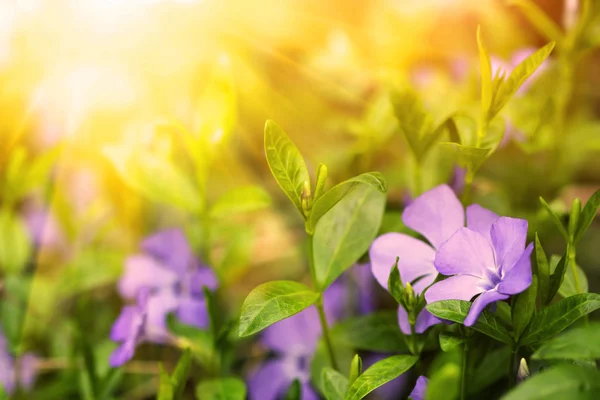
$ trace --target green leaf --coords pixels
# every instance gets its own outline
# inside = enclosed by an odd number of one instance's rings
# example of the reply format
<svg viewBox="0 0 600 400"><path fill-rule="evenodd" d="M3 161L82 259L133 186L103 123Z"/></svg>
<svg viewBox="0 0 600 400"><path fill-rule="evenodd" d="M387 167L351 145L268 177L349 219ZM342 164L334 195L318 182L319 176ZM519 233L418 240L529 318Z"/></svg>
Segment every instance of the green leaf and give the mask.
<svg viewBox="0 0 600 400"><path fill-rule="evenodd" d="M344 397L348 389L349 383L348 378L332 368L328 367L324 367L322 373L322 386L324 394L326 400L344 400Z"/></svg>
<svg viewBox="0 0 600 400"><path fill-rule="evenodd" d="M532 356L533 359L548 360L587 360L600 359L600 322L592 322L587 325L576 328L552 339L542 345Z"/></svg>
<svg viewBox="0 0 600 400"><path fill-rule="evenodd" d="M264 138L265 153L268 164L274 177L281 188L304 217L304 214L301 202L303 189L305 182L310 183L310 177L304 160L301 154L295 145L283 130L272 120L268 120L265 125Z"/></svg>
<svg viewBox="0 0 600 400"><path fill-rule="evenodd" d="M539 199L544 208L546 209L554 223L559 230L561 234L562 234L566 241L569 241L569 236L565 227L562 221L561 220L552 209L548 203L541 197Z"/></svg>
<svg viewBox="0 0 600 400"><path fill-rule="evenodd" d="M357 185L348 193L328 212L317 223L313 239L313 247L315 274L317 284L320 290L324 291L328 286L367 251L378 231L385 207L386 195L371 185Z"/></svg>
<svg viewBox="0 0 600 400"><path fill-rule="evenodd" d="M535 252L537 269L538 281L538 291L540 300L542 305L546 304L552 299L548 299L549 292L550 288L550 270L548 261L544 250L539 239L537 232L536 231L535 238Z"/></svg>
<svg viewBox="0 0 600 400"><path fill-rule="evenodd" d="M203 364L207 364L212 359L213 345L213 338L210 332L202 330L197 327L184 324L177 319L174 313L169 313L166 318L166 322L169 332L178 337L186 339L186 343L192 352Z"/></svg>
<svg viewBox="0 0 600 400"><path fill-rule="evenodd" d="M262 284L252 290L245 300L242 307L239 328L239 335L242 337L254 334L276 322L296 314L315 303L319 297L319 293L313 291L305 285L291 281L275 281Z"/></svg>
<svg viewBox="0 0 600 400"><path fill-rule="evenodd" d="M460 373L461 371L459 366L453 363L448 363L443 366L432 374L426 389L426 393L425 398L428 400L453 400L458 398L459 391Z"/></svg>
<svg viewBox="0 0 600 400"><path fill-rule="evenodd" d="M551 338L565 329L580 318L600 308L600 295L593 293L586 293L572 296L551 305L535 315L523 333L519 342L521 346L527 345Z"/></svg>
<svg viewBox="0 0 600 400"><path fill-rule="evenodd" d="M600 190L597 190L586 203L581 213L579 220L579 225L575 236L574 243L578 243L598 213L600 209Z"/></svg>
<svg viewBox="0 0 600 400"><path fill-rule="evenodd" d="M29 232L23 221L14 213L10 209L4 208L0 210L0 267L5 274L15 274L20 272L26 265L32 253L32 244L30 239Z"/></svg>
<svg viewBox="0 0 600 400"><path fill-rule="evenodd" d="M179 400L183 399L183 393L188 379L190 374L191 368L191 354L190 349L186 349L180 358L170 379L172 383L173 389L173 400Z"/></svg>
<svg viewBox="0 0 600 400"><path fill-rule="evenodd" d="M487 351L484 357L472 371L469 380L467 391L471 394L475 394L477 393L506 376L506 371L502 368L490 368L490 366L503 366L508 364L511 356L511 351L509 347L505 346L494 350Z"/></svg>
<svg viewBox="0 0 600 400"><path fill-rule="evenodd" d="M588 292L589 288L588 281L586 276L583 270L577 265L575 265L577 276L577 283L575 280L573 273L573 265L566 271L564 275L564 279L558 291L559 295L565 298L572 296L576 294Z"/></svg>
<svg viewBox="0 0 600 400"><path fill-rule="evenodd" d="M477 27L477 41L479 52L480 65L481 83L481 106L483 115L487 115L492 105L493 92L492 91L492 74L491 61L485 45L482 39L480 26Z"/></svg>
<svg viewBox="0 0 600 400"><path fill-rule="evenodd" d="M448 147L454 150L456 156L456 160L459 165L469 171L473 172L477 171L486 159L492 154L492 148L481 148L463 145L458 143L448 142L441 142L440 144Z"/></svg>
<svg viewBox="0 0 600 400"><path fill-rule="evenodd" d="M104 376L100 385L99 395L96 397L100 400L109 400L114 398L114 393L122 381L124 374L123 368L109 368Z"/></svg>
<svg viewBox="0 0 600 400"><path fill-rule="evenodd" d="M159 385L157 397L157 400L174 400L174 389L173 384L170 377L161 364L159 366L160 372Z"/></svg>
<svg viewBox="0 0 600 400"><path fill-rule="evenodd" d="M283 400L302 400L302 387L300 382L298 378L296 378L289 387L284 397L283 396Z"/></svg>
<svg viewBox="0 0 600 400"><path fill-rule="evenodd" d="M243 381L237 378L231 377L226 378L214 379L201 381L196 387L196 396L198 400L242 400L246 399L246 387Z"/></svg>
<svg viewBox="0 0 600 400"><path fill-rule="evenodd" d="M388 352L403 352L407 351L406 343L399 328L397 315L397 311L379 311L367 315L352 317L337 324L331 329L332 340L341 346L345 346L357 350L372 351L385 353Z"/></svg>
<svg viewBox="0 0 600 400"><path fill-rule="evenodd" d="M513 96L522 85L540 66L548 57L554 48L555 43L551 42L546 45L532 54L519 64L513 70L506 80L500 84L496 93L494 94L492 106L489 111L488 115L489 121L500 111Z"/></svg>
<svg viewBox="0 0 600 400"><path fill-rule="evenodd" d="M546 370L526 380L502 398L502 400L563 400L567 399L572 400L592 400L597 399L598 393L600 393L600 373L597 369L574 365L561 365Z"/></svg>
<svg viewBox="0 0 600 400"><path fill-rule="evenodd" d="M540 33L550 40L560 43L564 40L564 34L559 26L542 10L533 1L527 0L510 0L509 3L515 5L521 9L524 15Z"/></svg>
<svg viewBox="0 0 600 400"><path fill-rule="evenodd" d="M465 340L463 336L452 332L442 332L439 336L440 347L445 353L454 349L464 342Z"/></svg>
<svg viewBox="0 0 600 400"><path fill-rule="evenodd" d="M396 260L390 272L388 279L388 290L397 303L403 305L406 290L401 278L398 267L398 263L399 257L396 257Z"/></svg>
<svg viewBox="0 0 600 400"><path fill-rule="evenodd" d="M214 218L220 218L234 214L256 211L268 207L271 203L271 199L268 193L258 186L243 186L231 190L223 195L214 203L210 209L210 216Z"/></svg>
<svg viewBox="0 0 600 400"><path fill-rule="evenodd" d="M167 158L144 151L135 151L131 146L122 145L105 148L103 152L112 163L121 178L126 185L136 192L152 201L167 204L182 210L190 212L197 212L204 207L204 200L199 194L197 189L180 168Z"/></svg>
<svg viewBox="0 0 600 400"><path fill-rule="evenodd" d="M581 203L581 199L575 198L572 202L571 211L569 216L568 225L568 232L571 242L574 243L574 238L579 225L579 218L582 210Z"/></svg>
<svg viewBox="0 0 600 400"><path fill-rule="evenodd" d="M310 232L314 231L317 223L321 218L324 215L336 205L355 188L359 185L369 185L382 193L386 193L387 187L385 179L381 173L377 172L369 172L354 177L337 185L325 193L317 200L315 202L311 210L308 225Z"/></svg>
<svg viewBox="0 0 600 400"><path fill-rule="evenodd" d="M446 301L440 301L429 304L426 307L428 311L437 317L462 324L470 309L471 303L466 301L458 300L448 300ZM504 343L511 344L513 341L509 332L500 322L495 315L486 310L483 310L477 321L471 328Z"/></svg>
<svg viewBox="0 0 600 400"><path fill-rule="evenodd" d="M433 117L425 110L421 101L417 94L413 91L409 90L392 93L390 98L398 124L399 129L407 141L408 145L418 163L423 159L433 144L442 131L433 129Z"/></svg>
<svg viewBox="0 0 600 400"><path fill-rule="evenodd" d="M550 303L562 285L567 270L567 266L570 264L569 259L567 254L569 250L567 248L567 253L561 258L550 277L550 286L548 295L547 299L547 303Z"/></svg>
<svg viewBox="0 0 600 400"><path fill-rule="evenodd" d="M512 323L515 337L517 340L529 322L535 310L536 306L538 279L536 275L533 275L533 279L531 285L523 292L519 294L513 299L512 312Z"/></svg>
<svg viewBox="0 0 600 400"><path fill-rule="evenodd" d="M363 374L359 376L349 388L344 400L360 400L377 388L390 381L396 378L411 368L418 360L418 356L402 355L396 355L377 362L367 369Z"/></svg>

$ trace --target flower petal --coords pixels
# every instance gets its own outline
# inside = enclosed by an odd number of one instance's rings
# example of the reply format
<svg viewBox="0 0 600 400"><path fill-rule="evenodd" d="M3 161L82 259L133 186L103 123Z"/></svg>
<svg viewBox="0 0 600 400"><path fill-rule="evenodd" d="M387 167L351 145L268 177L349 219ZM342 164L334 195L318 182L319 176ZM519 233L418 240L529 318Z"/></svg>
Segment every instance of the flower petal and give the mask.
<svg viewBox="0 0 600 400"><path fill-rule="evenodd" d="M303 400L319 400L320 398L313 388L310 383L310 381L306 381L301 384L301 397L299 397Z"/></svg>
<svg viewBox="0 0 600 400"><path fill-rule="evenodd" d="M124 342L116 349L113 352L110 356L109 361L110 366L115 368L121 366L133 358L136 346L136 342L132 340L128 340Z"/></svg>
<svg viewBox="0 0 600 400"><path fill-rule="evenodd" d="M467 228L460 228L455 234L440 247L436 255L435 264L437 271L445 275L466 274L481 277L485 268L495 266L493 250L490 242L481 234Z"/></svg>
<svg viewBox="0 0 600 400"><path fill-rule="evenodd" d="M283 354L306 355L310 355L316 347L318 340L321 335L321 330L318 312L313 305L297 314L276 323L265 329L261 339L262 344L270 349Z"/></svg>
<svg viewBox="0 0 600 400"><path fill-rule="evenodd" d="M158 343L163 342L167 333L166 322L166 316L171 312L175 311L178 307L180 300L173 291L169 289L165 289L151 295L148 300L147 307L147 317L145 331L144 333L148 340Z"/></svg>
<svg viewBox="0 0 600 400"><path fill-rule="evenodd" d="M189 284L191 293L198 296L203 296L203 287L207 287L209 290L214 291L218 286L218 280L216 275L214 271L209 267L201 266L194 271L189 278Z"/></svg>
<svg viewBox="0 0 600 400"><path fill-rule="evenodd" d="M18 376L20 381L20 385L26 390L30 390L35 383L37 376L38 370L39 358L35 355L31 353L25 353L19 360L19 372Z"/></svg>
<svg viewBox="0 0 600 400"><path fill-rule="evenodd" d="M463 207L453 191L449 186L444 184L436 187L424 193L418 197L404 210L402 218L405 225L427 238L434 248L439 249L443 242L447 240L460 228L464 226L464 212Z"/></svg>
<svg viewBox="0 0 600 400"><path fill-rule="evenodd" d="M427 303L430 303L443 300L460 300L469 301L476 295L484 291L477 285L481 282L481 278L470 275L455 275L434 284L425 292L425 296Z"/></svg>
<svg viewBox="0 0 600 400"><path fill-rule="evenodd" d="M419 334L424 332L430 327L437 324L442 322L442 321L430 313L424 308L417 317L417 320L415 324L415 332ZM412 334L407 312L402 306L398 306L398 321L401 331L406 335L410 335Z"/></svg>
<svg viewBox="0 0 600 400"><path fill-rule="evenodd" d="M173 284L177 279L177 275L164 267L161 263L149 256L139 254L127 258L124 271L122 276L118 283L118 289L120 294L125 298L134 298L142 287L155 288L159 288Z"/></svg>
<svg viewBox="0 0 600 400"><path fill-rule="evenodd" d="M197 299L189 297L187 298L180 298L177 309L177 316L179 320L185 324L195 326L199 328L208 328L210 319L207 308L206 300L203 298Z"/></svg>
<svg viewBox="0 0 600 400"><path fill-rule="evenodd" d="M286 391L288 387L293 381L286 374L286 364L284 360L274 360L268 361L252 374L248 380L248 392L250 400L277 400Z"/></svg>
<svg viewBox="0 0 600 400"><path fill-rule="evenodd" d="M148 237L142 242L141 247L143 250L159 260L168 268L181 275L194 266L195 261L193 253L186 237L180 229L169 229L154 234Z"/></svg>
<svg viewBox="0 0 600 400"><path fill-rule="evenodd" d="M533 249L533 243L530 243L513 267L503 276L502 280L498 286L498 291L504 294L514 295L523 291L529 287L532 281L532 274L531 259L530 259Z"/></svg>
<svg viewBox="0 0 600 400"><path fill-rule="evenodd" d="M506 217L501 217L492 225L491 232L492 241L496 256L496 264L501 270L504 275L509 271L521 256L525 248L528 225L528 221L521 219Z"/></svg>
<svg viewBox="0 0 600 400"><path fill-rule="evenodd" d="M482 293L473 303L466 318L465 317L464 324L466 326L470 326L474 325L483 309L489 304L498 301L507 299L510 296L502 294L495 290L491 290Z"/></svg>
<svg viewBox="0 0 600 400"><path fill-rule="evenodd" d="M414 400L424 400L428 383L428 379L424 376L419 376L419 377L414 388L410 394L410 397Z"/></svg>
<svg viewBox="0 0 600 400"><path fill-rule="evenodd" d="M118 316L111 329L110 336L111 341L123 341L128 339L135 335L136 323L138 322L139 316L138 308L135 306L127 306L122 309L120 316Z"/></svg>
<svg viewBox="0 0 600 400"><path fill-rule="evenodd" d="M486 237L491 243L491 230L493 223L498 220L499 216L491 211L476 204L471 204L473 205L468 206L466 210L467 228L480 233Z"/></svg>
<svg viewBox="0 0 600 400"><path fill-rule="evenodd" d="M434 281L437 274L433 264L435 254L435 250L425 243L408 235L397 233L387 233L377 238L372 244L369 251L369 255L371 260L371 269L376 279L383 288L387 289L387 284L391 269L394 264L397 256L399 260L398 266L401 278L405 284L424 274L430 274L415 284L414 289L417 294Z"/></svg>

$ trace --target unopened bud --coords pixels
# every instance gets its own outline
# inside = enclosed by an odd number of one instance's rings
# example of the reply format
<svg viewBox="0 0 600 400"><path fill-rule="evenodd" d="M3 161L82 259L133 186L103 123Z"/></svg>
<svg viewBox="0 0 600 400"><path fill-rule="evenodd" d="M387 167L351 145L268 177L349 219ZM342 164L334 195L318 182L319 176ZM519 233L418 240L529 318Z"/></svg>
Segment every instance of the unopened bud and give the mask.
<svg viewBox="0 0 600 400"><path fill-rule="evenodd" d="M312 198L310 183L309 181L304 181L303 188L301 196L301 201L302 209L304 213L305 216L308 216L310 210L312 206L311 202Z"/></svg>
<svg viewBox="0 0 600 400"><path fill-rule="evenodd" d="M519 382L524 380L528 378L530 374L530 372L526 361L525 358L521 358L521 360L519 366L517 377L517 379Z"/></svg>

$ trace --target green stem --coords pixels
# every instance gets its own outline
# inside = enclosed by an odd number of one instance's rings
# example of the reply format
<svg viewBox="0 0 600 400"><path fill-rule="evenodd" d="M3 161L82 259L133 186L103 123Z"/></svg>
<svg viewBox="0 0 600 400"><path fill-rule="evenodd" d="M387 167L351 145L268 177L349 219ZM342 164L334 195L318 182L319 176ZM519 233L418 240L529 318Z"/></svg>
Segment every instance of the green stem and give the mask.
<svg viewBox="0 0 600 400"><path fill-rule="evenodd" d="M415 160L415 163L413 173L413 180L414 178L413 187L413 198L415 198L421 194L422 190L422 168L421 163L419 160Z"/></svg>
<svg viewBox="0 0 600 400"><path fill-rule="evenodd" d="M518 361L518 350L517 348L513 348L509 359L508 378L508 388L509 390L514 387L516 386L516 381L517 375L516 368Z"/></svg>
<svg viewBox="0 0 600 400"><path fill-rule="evenodd" d="M338 366L330 337L329 329L323 305L323 298L321 293L318 299L316 305L318 312L323 335L330 361L331 367L338 371ZM309 268L313 286L317 287L316 274L314 264L313 235L308 234L308 248Z"/></svg>
<svg viewBox="0 0 600 400"><path fill-rule="evenodd" d="M467 171L465 175L465 186L463 190L462 197L462 202L465 207L469 205L471 203L472 191L472 186L474 178L474 173L468 170Z"/></svg>
<svg viewBox="0 0 600 400"><path fill-rule="evenodd" d="M466 400L466 388L467 374L468 360L469 344L468 337L463 346L463 352L461 372L460 395L460 400Z"/></svg>
<svg viewBox="0 0 600 400"><path fill-rule="evenodd" d="M579 294L583 293L582 287L579 278L575 258L576 260L576 253L575 246L571 244L571 245L567 246L569 247L568 254L569 259L569 263L574 279L575 287L577 291Z"/></svg>

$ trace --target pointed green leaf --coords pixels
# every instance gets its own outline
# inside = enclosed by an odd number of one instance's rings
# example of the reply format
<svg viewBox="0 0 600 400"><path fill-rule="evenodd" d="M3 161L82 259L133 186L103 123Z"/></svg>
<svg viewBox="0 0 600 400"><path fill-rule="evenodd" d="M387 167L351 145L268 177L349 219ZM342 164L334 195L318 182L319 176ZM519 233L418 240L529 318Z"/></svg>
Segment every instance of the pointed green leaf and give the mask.
<svg viewBox="0 0 600 400"><path fill-rule="evenodd" d="M490 148L481 148L461 145L461 144L449 142L441 142L441 144L454 150L457 162L460 166L467 169L472 172L477 171L486 159L491 155L492 149Z"/></svg>
<svg viewBox="0 0 600 400"><path fill-rule="evenodd" d="M441 131L433 129L433 118L424 108L420 99L414 91L404 90L404 91L392 93L390 98L398 124L399 129L405 138L411 151L418 162L423 159Z"/></svg>
<svg viewBox="0 0 600 400"><path fill-rule="evenodd" d="M157 397L157 400L174 400L174 387L170 377L163 367L160 363L159 368L160 372L159 385Z"/></svg>
<svg viewBox="0 0 600 400"><path fill-rule="evenodd" d="M544 208L545 208L551 217L551 218L558 229L565 239L565 240L569 241L569 236L565 227L562 221L561 220L552 209L548 203L541 197L539 199Z"/></svg>
<svg viewBox="0 0 600 400"><path fill-rule="evenodd" d="M513 390L501 398L501 400L591 400L597 399L600 388L600 371L594 368L574 365L561 365L546 370L528 379L519 385Z"/></svg>
<svg viewBox="0 0 600 400"><path fill-rule="evenodd" d="M541 34L545 36L549 40L561 43L564 38L564 34L560 27L542 10L533 1L527 0L510 0L508 4L513 4L521 8L523 14Z"/></svg>
<svg viewBox="0 0 600 400"><path fill-rule="evenodd" d="M531 285L523 292L519 294L513 299L512 312L512 320L515 337L517 340L529 322L535 310L536 304L538 280L537 276L533 274L533 279Z"/></svg>
<svg viewBox="0 0 600 400"><path fill-rule="evenodd" d="M360 400L366 396L375 389L396 378L411 368L417 361L419 357L407 355L396 355L377 362L367 369L363 374L359 376L349 388L344 400Z"/></svg>
<svg viewBox="0 0 600 400"><path fill-rule="evenodd" d="M578 243L597 215L600 209L600 190L597 190L586 203L582 211L579 220L579 224L575 235L574 244Z"/></svg>
<svg viewBox="0 0 600 400"><path fill-rule="evenodd" d="M545 253L538 236L536 231L535 238L535 252L537 269L538 283L538 292L541 303L543 305L547 304L550 300L548 299L550 280L550 273L549 264Z"/></svg>
<svg viewBox="0 0 600 400"><path fill-rule="evenodd" d="M305 285L292 281L275 281L262 284L252 290L245 300L242 307L239 326L239 335L242 337L254 334L276 322L294 315L315 303L319 296L319 293L313 291Z"/></svg>
<svg viewBox="0 0 600 400"><path fill-rule="evenodd" d="M361 357L357 354L356 353L350 365L350 369L349 373L348 384L350 385L359 377L362 372L363 368L362 367L362 361Z"/></svg>
<svg viewBox="0 0 600 400"><path fill-rule="evenodd" d="M210 209L209 213L212 218L220 218L234 214L256 211L268 207L271 203L271 199L268 193L258 186L244 186L233 189L227 192L214 203Z"/></svg>
<svg viewBox="0 0 600 400"><path fill-rule="evenodd" d="M589 360L600 359L600 322L592 322L590 324L576 328L552 339L545 343L533 354L532 358L544 360Z"/></svg>
<svg viewBox="0 0 600 400"><path fill-rule="evenodd" d="M600 308L600 295L593 293L585 293L572 296L553 304L544 309L535 315L521 336L519 343L521 345L527 345L551 338L561 332L580 318Z"/></svg>
<svg viewBox="0 0 600 400"><path fill-rule="evenodd" d="M554 48L555 43L551 42L535 52L528 57L518 65L516 66L508 77L499 87L493 98L493 102L488 115L489 121L500 111L513 96L522 85L540 66L548 57Z"/></svg>
<svg viewBox="0 0 600 400"><path fill-rule="evenodd" d="M571 241L574 243L574 239L579 225L579 219L581 212L581 199L575 198L572 202L571 211L569 216L568 227L568 233Z"/></svg>
<svg viewBox="0 0 600 400"><path fill-rule="evenodd" d="M191 362L192 362L190 349L186 349L179 359L179 360L171 377L171 381L173 386L173 396L174 400L182 400L186 384L190 374L191 368Z"/></svg>
<svg viewBox="0 0 600 400"><path fill-rule="evenodd" d="M296 207L301 214L304 215L301 202L303 189L305 182L310 182L310 177L304 160L299 150L284 131L272 120L268 120L265 125L264 140L265 152L267 161L273 175L280 187Z"/></svg>
<svg viewBox="0 0 600 400"><path fill-rule="evenodd" d="M439 341L440 347L442 351L447 352L452 350L456 348L463 343L464 343L465 339L463 336L453 332L442 332L439 336Z"/></svg>
<svg viewBox="0 0 600 400"><path fill-rule="evenodd" d="M397 353L407 351L405 340L399 328L397 313L396 311L379 311L367 315L351 317L335 325L331 331L332 340L338 344L355 350L372 351L386 353L396 352Z"/></svg>
<svg viewBox="0 0 600 400"><path fill-rule="evenodd" d="M296 378L289 387L283 398L283 400L302 400L302 387L300 382L298 378Z"/></svg>
<svg viewBox="0 0 600 400"><path fill-rule="evenodd" d="M470 309L471 303L466 301L458 300L449 300L445 301L440 301L429 304L426 307L428 311L439 318L455 322L462 324ZM486 310L483 310L477 321L471 328L504 343L511 345L513 341L509 332L500 322L495 315Z"/></svg>
<svg viewBox="0 0 600 400"><path fill-rule="evenodd" d="M324 367L322 374L322 386L324 394L326 400L344 400L345 395L348 389L349 384L349 380L343 375L334 369L329 367Z"/></svg>
<svg viewBox="0 0 600 400"><path fill-rule="evenodd" d="M550 286L548 295L547 299L547 303L550 303L558 292L564 281L564 279L567 269L568 265L570 264L568 256L568 249L566 254L561 258L550 277Z"/></svg>
<svg viewBox="0 0 600 400"><path fill-rule="evenodd" d="M573 267L571 264L568 269L564 275L564 279L558 291L559 295L565 298L581 293L585 293L589 291L588 281L586 276L583 270L577 265L575 265L575 270L577 274L577 282L575 279L573 272Z"/></svg>
<svg viewBox="0 0 600 400"><path fill-rule="evenodd" d="M386 194L372 186L363 184L356 186L348 193L328 212L317 223L313 239L314 261L316 280L319 289L323 291L339 276L365 253L376 236L384 213L386 198Z"/></svg>
<svg viewBox="0 0 600 400"><path fill-rule="evenodd" d="M6 274L14 274L20 272L25 267L32 254L32 245L29 232L22 219L17 216L11 209L5 208L0 209L0 269Z"/></svg>
<svg viewBox="0 0 600 400"><path fill-rule="evenodd" d="M214 379L201 381L196 387L196 398L199 400L246 400L246 387L243 381L237 378L231 377L226 378Z"/></svg>
<svg viewBox="0 0 600 400"><path fill-rule="evenodd" d="M369 185L382 193L387 193L387 186L384 178L382 174L378 172L370 172L368 173L364 173L339 184L323 194L314 204L311 210L309 221L309 227L310 231L314 231L316 225L320 218L328 212L356 187L359 185Z"/></svg>
<svg viewBox="0 0 600 400"><path fill-rule="evenodd" d="M405 296L405 287L401 279L398 267L398 263L399 257L397 257L396 261L392 267L388 280L388 291L396 301L398 304L402 304L404 300Z"/></svg>
<svg viewBox="0 0 600 400"><path fill-rule="evenodd" d="M492 105L493 92L492 91L492 74L491 61L488 52L482 39L480 26L477 27L477 41L479 52L480 65L481 83L481 106L483 115L487 115Z"/></svg>

